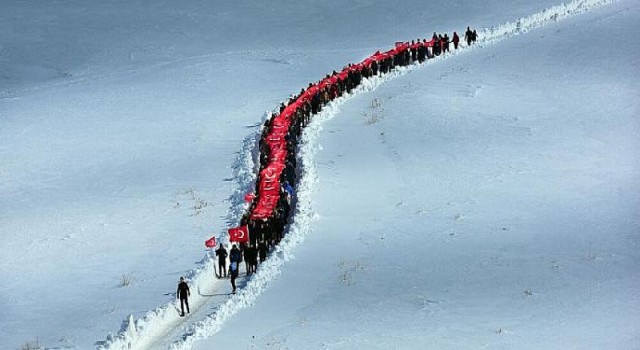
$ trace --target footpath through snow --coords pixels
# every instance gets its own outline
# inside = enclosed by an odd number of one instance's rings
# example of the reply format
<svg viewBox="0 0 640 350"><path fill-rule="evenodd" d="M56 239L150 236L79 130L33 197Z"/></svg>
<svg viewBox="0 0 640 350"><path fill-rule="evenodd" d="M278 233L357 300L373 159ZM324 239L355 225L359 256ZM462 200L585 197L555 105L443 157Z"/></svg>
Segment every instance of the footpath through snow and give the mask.
<svg viewBox="0 0 640 350"><path fill-rule="evenodd" d="M255 274L240 284L238 293L222 300L212 297L221 294L216 291L228 281L216 279L214 271L215 258L210 252L186 276L192 291L190 301L192 313L189 317L181 318L178 311L179 306L174 300L146 313L144 317L136 320L131 315L123 323L118 335L108 335L106 339L97 343L97 349L146 349L153 348L190 349L196 340L209 337L217 333L225 321L243 308L251 306L256 299L281 272L282 265L293 257L294 248L305 239L315 218L311 200L317 178L313 157L321 149L316 141L324 123L337 115L340 106L355 94L373 90L390 79L407 73L421 66L417 63L406 67L400 67L385 75L364 78L358 87L327 104L319 114L314 115L310 124L304 129L297 156L299 164L298 171L301 177L297 187L297 202L293 215L294 221L288 228L284 239L278 244ZM479 31L479 39L474 46L483 47L556 21L611 3L616 0L577 0L562 4L517 20ZM237 225L246 209L244 195L253 189L256 179L255 173L261 129L257 129L245 138L240 154L234 165L234 176L238 184L237 189L232 197L231 206L227 215L228 222ZM459 50L450 52L447 57L456 55L469 49L463 44ZM439 55L435 60L445 58ZM181 336L175 337L176 332Z"/></svg>

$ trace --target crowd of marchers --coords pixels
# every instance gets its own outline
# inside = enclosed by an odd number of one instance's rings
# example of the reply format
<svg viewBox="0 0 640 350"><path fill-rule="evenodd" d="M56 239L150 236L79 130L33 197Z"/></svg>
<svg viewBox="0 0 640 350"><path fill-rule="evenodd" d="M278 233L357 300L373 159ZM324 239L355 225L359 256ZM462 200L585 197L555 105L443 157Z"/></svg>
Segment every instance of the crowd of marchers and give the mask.
<svg viewBox="0 0 640 350"><path fill-rule="evenodd" d="M247 209L240 221L240 227L229 230L232 246L229 252L222 243L215 251L218 263L217 272L218 278L231 277L232 293L236 292L236 280L239 275L240 264L244 262L246 276L255 273L259 264L265 261L269 253L283 238L291 218L291 208L295 206L298 171L296 153L303 129L310 123L314 115L320 113L325 105L335 99L347 94L360 85L363 79L386 74L398 67L418 63L450 52L450 44L457 51L461 37L454 31L451 36L434 33L431 40L419 39L408 42L398 42L393 49L383 52L378 51L358 64L349 64L340 71L334 71L317 82L309 84L280 105L264 122L260 139L257 163L257 176L254 192L245 197L248 203ZM478 39L476 31L467 27L463 39L469 47ZM181 299L187 297L185 292L179 294Z"/></svg>

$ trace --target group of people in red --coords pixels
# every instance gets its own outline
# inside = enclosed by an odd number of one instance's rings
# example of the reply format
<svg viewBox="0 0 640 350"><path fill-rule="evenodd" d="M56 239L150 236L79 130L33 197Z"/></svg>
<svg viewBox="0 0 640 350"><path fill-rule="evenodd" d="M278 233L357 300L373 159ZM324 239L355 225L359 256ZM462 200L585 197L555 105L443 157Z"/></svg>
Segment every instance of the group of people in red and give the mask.
<svg viewBox="0 0 640 350"><path fill-rule="evenodd" d="M303 129L308 125L314 115L320 113L325 105L335 99L349 93L359 86L363 79L386 74L400 66L404 66L417 62L422 63L427 59L449 52L450 42L457 50L461 39L455 31L450 41L448 34L440 35L434 33L430 41L424 39L410 42L397 42L395 47L385 52L376 52L359 63L346 65L341 71L334 71L316 83L311 83L278 107L264 123L259 143L259 168L254 192L245 196L248 207L241 219L238 227L229 229L230 242L235 243L228 254L222 243L217 250L219 279L227 276L226 260L228 256L230 262L228 271L234 294L236 290L235 280L238 276L240 262L245 262L247 276L255 272L259 261L264 261L269 251L283 239L286 227L289 223L291 211L296 199L295 192L298 175L296 152ZM467 27L464 38L469 46L478 39L475 31Z"/></svg>

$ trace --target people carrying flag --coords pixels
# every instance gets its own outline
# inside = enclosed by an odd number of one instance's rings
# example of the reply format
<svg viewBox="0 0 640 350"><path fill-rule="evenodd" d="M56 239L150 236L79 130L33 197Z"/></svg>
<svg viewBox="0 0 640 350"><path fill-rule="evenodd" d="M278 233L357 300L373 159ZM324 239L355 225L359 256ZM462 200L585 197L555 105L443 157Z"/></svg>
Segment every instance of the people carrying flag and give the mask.
<svg viewBox="0 0 640 350"><path fill-rule="evenodd" d="M422 62L450 51L448 43L453 43L456 50L461 39L455 31L450 41L448 34L438 35L435 31L430 41L426 39L408 42L399 41L394 48L385 52L378 51L359 63L349 64L340 71L335 71L316 82L310 83L297 94L292 95L266 116L258 144L258 171L254 192L245 195L246 209L238 227L228 229L229 240L235 244L228 255L222 244L216 251L219 261L220 276L227 275L225 258L230 257L229 273L234 294L243 251L245 260L247 276L256 272L257 261L264 262L271 246L278 244L284 235L295 205L297 174L297 162L296 153L303 129L310 123L313 116L322 111L323 106L357 88L364 78L387 74L400 66L405 66L416 61ZM464 37L468 45L477 40L477 33L468 27ZM206 242L207 247L214 247L215 243ZM237 244L242 245L242 251L238 249Z"/></svg>

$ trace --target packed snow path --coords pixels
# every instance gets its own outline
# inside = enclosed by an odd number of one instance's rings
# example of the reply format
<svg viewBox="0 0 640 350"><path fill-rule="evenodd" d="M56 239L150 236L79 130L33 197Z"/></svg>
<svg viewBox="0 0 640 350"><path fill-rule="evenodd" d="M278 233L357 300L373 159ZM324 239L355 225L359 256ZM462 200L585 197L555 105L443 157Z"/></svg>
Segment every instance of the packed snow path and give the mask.
<svg viewBox="0 0 640 350"><path fill-rule="evenodd" d="M165 347L168 341L174 349L189 349L195 339L214 335L224 321L240 309L249 306L266 287L270 281L280 273L280 267L291 255L293 248L302 241L312 222L314 217L309 205L315 179L315 172L312 160L317 148L314 141L321 130L323 122L333 117L340 106L350 96L345 96L329 104L320 114L315 116L312 123L304 132L304 142L300 150L303 178L298 187L298 204L295 215L295 221L285 239L265 264L261 265L258 273L248 281L238 294L227 299L221 295L217 298L221 288L225 288L226 280L213 280L212 260L209 256L193 271L191 277L191 289L198 292L192 294L192 314L186 318L178 318L173 302L149 313L140 320L128 320L124 330L116 337L111 337L101 346L111 349ZM575 1L495 28L479 32L480 40L475 47L481 47L560 19L612 1ZM236 168L240 185L230 215L238 219L243 208L243 196L255 178L252 173L254 145L258 132L247 138ZM364 82L354 93L372 90L389 79L401 74L405 74L419 66L415 65L410 67L400 69L382 77L375 77ZM464 49L436 59L451 57L468 50Z"/></svg>

